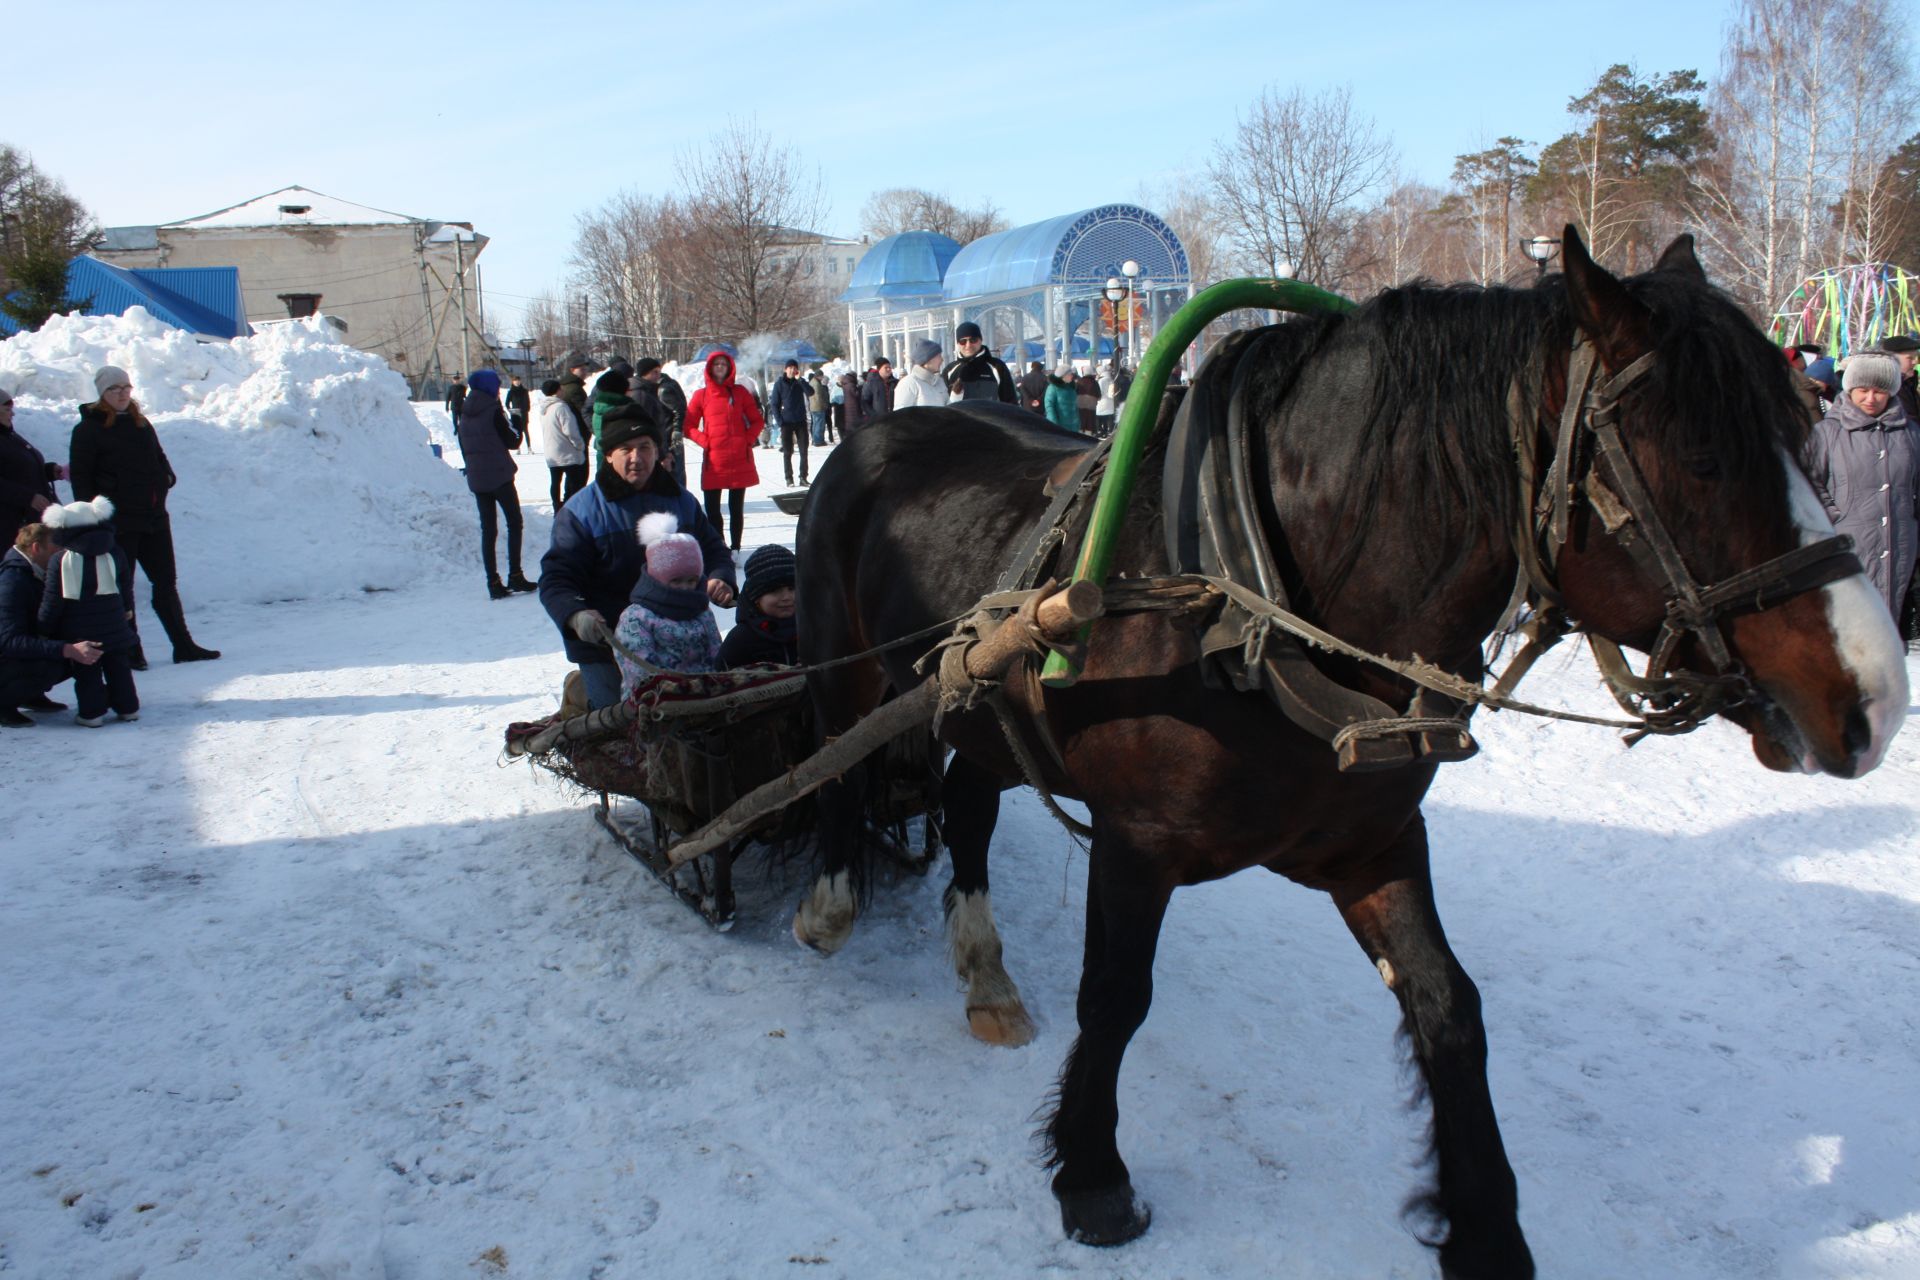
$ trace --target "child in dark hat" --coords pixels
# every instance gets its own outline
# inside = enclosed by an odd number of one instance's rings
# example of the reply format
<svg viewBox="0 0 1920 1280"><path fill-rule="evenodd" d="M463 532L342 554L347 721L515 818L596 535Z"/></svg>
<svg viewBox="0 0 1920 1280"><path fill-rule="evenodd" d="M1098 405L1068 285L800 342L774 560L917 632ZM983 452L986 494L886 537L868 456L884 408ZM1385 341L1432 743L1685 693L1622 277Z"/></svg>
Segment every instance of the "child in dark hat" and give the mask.
<svg viewBox="0 0 1920 1280"><path fill-rule="evenodd" d="M94 665L71 665L77 701L76 723L92 729L102 726L109 708L124 722L138 719L140 707L130 658L138 641L132 626L132 566L126 554L117 546L111 520L115 505L104 495L87 502L47 507L41 516L61 554L48 565L39 616L40 634L63 642L98 641L103 653Z"/></svg>
<svg viewBox="0 0 1920 1280"><path fill-rule="evenodd" d="M744 583L740 592L737 619L720 650L720 669L727 670L757 664L795 665L799 661L797 649L796 561L792 552L779 545L767 545L756 550L746 563Z"/></svg>
<svg viewBox="0 0 1920 1280"><path fill-rule="evenodd" d="M720 636L703 587L704 561L699 541L680 530L676 516L662 511L640 518L637 531L646 555L646 566L617 625L615 655L622 674L622 698L630 696L636 686L653 674L646 666L680 672L714 671L721 654Z"/></svg>

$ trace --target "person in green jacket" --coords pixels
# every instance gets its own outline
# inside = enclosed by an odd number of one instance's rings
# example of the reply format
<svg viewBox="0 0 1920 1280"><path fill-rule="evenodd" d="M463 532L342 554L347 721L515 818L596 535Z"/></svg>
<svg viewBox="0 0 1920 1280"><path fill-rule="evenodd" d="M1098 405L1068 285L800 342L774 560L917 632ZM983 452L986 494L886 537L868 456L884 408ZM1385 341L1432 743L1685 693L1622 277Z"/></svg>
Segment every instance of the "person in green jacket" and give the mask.
<svg viewBox="0 0 1920 1280"><path fill-rule="evenodd" d="M653 415L647 406L642 406L630 395L631 383L627 375L617 368L610 368L597 380L590 404L590 419L596 459L596 471L606 463L606 453L602 442L604 428L609 421L630 419L638 421L649 421Z"/></svg>
<svg viewBox="0 0 1920 1280"><path fill-rule="evenodd" d="M1058 426L1077 433L1080 425L1072 366L1063 363L1049 378L1044 400L1044 412L1048 420Z"/></svg>

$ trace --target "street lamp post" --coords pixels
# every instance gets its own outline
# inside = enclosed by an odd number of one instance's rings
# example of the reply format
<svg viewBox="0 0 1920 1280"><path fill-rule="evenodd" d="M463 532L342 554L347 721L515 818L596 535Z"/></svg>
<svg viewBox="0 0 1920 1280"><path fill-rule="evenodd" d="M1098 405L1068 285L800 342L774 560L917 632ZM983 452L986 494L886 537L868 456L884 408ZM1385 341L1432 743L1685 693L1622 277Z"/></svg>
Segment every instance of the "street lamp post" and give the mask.
<svg viewBox="0 0 1920 1280"><path fill-rule="evenodd" d="M1535 262L1540 278L1545 276L1548 264L1560 251L1561 243L1559 239L1545 235L1538 235L1520 240L1520 246L1524 254Z"/></svg>
<svg viewBox="0 0 1920 1280"><path fill-rule="evenodd" d="M1123 280L1118 277L1109 277L1104 287L1104 295L1114 307L1116 320L1115 335L1117 340L1119 329L1118 322L1119 310L1124 300L1130 299L1131 290L1131 280ZM1090 353L1096 364L1098 354L1096 349Z"/></svg>

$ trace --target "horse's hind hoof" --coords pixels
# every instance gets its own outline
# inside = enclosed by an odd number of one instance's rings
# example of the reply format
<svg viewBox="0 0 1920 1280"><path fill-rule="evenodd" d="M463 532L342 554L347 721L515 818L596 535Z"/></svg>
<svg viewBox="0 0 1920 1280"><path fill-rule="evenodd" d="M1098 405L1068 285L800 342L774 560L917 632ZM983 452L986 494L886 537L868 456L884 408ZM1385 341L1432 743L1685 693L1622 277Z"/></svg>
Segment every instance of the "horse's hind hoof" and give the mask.
<svg viewBox="0 0 1920 1280"><path fill-rule="evenodd" d="M1086 1245L1101 1247L1117 1246L1134 1240L1147 1230L1151 1222L1151 1209L1126 1182L1116 1187L1090 1191L1055 1192L1060 1205L1064 1233L1069 1240Z"/></svg>
<svg viewBox="0 0 1920 1280"><path fill-rule="evenodd" d="M1029 1043L1036 1037L1036 1029L1030 1015L1017 1003L1010 1008L1000 1007L970 1007L967 1011L970 1032L976 1038L986 1043L1002 1047L1020 1047Z"/></svg>

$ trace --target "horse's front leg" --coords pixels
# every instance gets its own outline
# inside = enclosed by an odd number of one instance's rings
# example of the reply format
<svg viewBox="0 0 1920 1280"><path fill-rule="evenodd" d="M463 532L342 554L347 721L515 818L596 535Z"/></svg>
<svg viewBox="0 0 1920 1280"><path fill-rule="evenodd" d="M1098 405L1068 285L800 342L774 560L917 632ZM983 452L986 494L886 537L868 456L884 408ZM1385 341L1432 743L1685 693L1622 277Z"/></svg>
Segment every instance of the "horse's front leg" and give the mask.
<svg viewBox="0 0 1920 1280"><path fill-rule="evenodd" d="M1438 1249L1443 1275L1451 1280L1505 1280L1532 1277L1536 1270L1518 1222L1516 1181L1503 1146L1486 1076L1487 1046L1478 991L1450 949L1433 900L1424 819L1417 814L1387 853L1370 865L1365 881L1338 887L1333 894L1343 918L1401 1005L1404 1027L1432 1104L1432 1154L1437 1164L1437 1185L1409 1201L1410 1213L1433 1220L1423 1239Z"/></svg>
<svg viewBox="0 0 1920 1280"><path fill-rule="evenodd" d="M956 973L967 988L966 1013L972 1034L990 1044L1022 1046L1032 1040L1036 1031L1015 984L1004 968L1001 942L994 920L988 884L989 845L997 822L1002 784L998 777L956 752L946 770L942 787L942 804L953 875L945 896L948 945Z"/></svg>
<svg viewBox="0 0 1920 1280"><path fill-rule="evenodd" d="M1044 1133L1050 1164L1058 1168L1051 1187L1060 1205L1064 1230L1070 1239L1093 1245L1119 1245L1145 1232L1152 1218L1148 1206L1135 1195L1127 1166L1117 1151L1117 1083L1125 1048L1149 1011L1152 994L1152 964L1172 884L1152 862L1096 817L1087 894L1085 952L1077 1008L1079 1033L1063 1068L1055 1107Z"/></svg>

